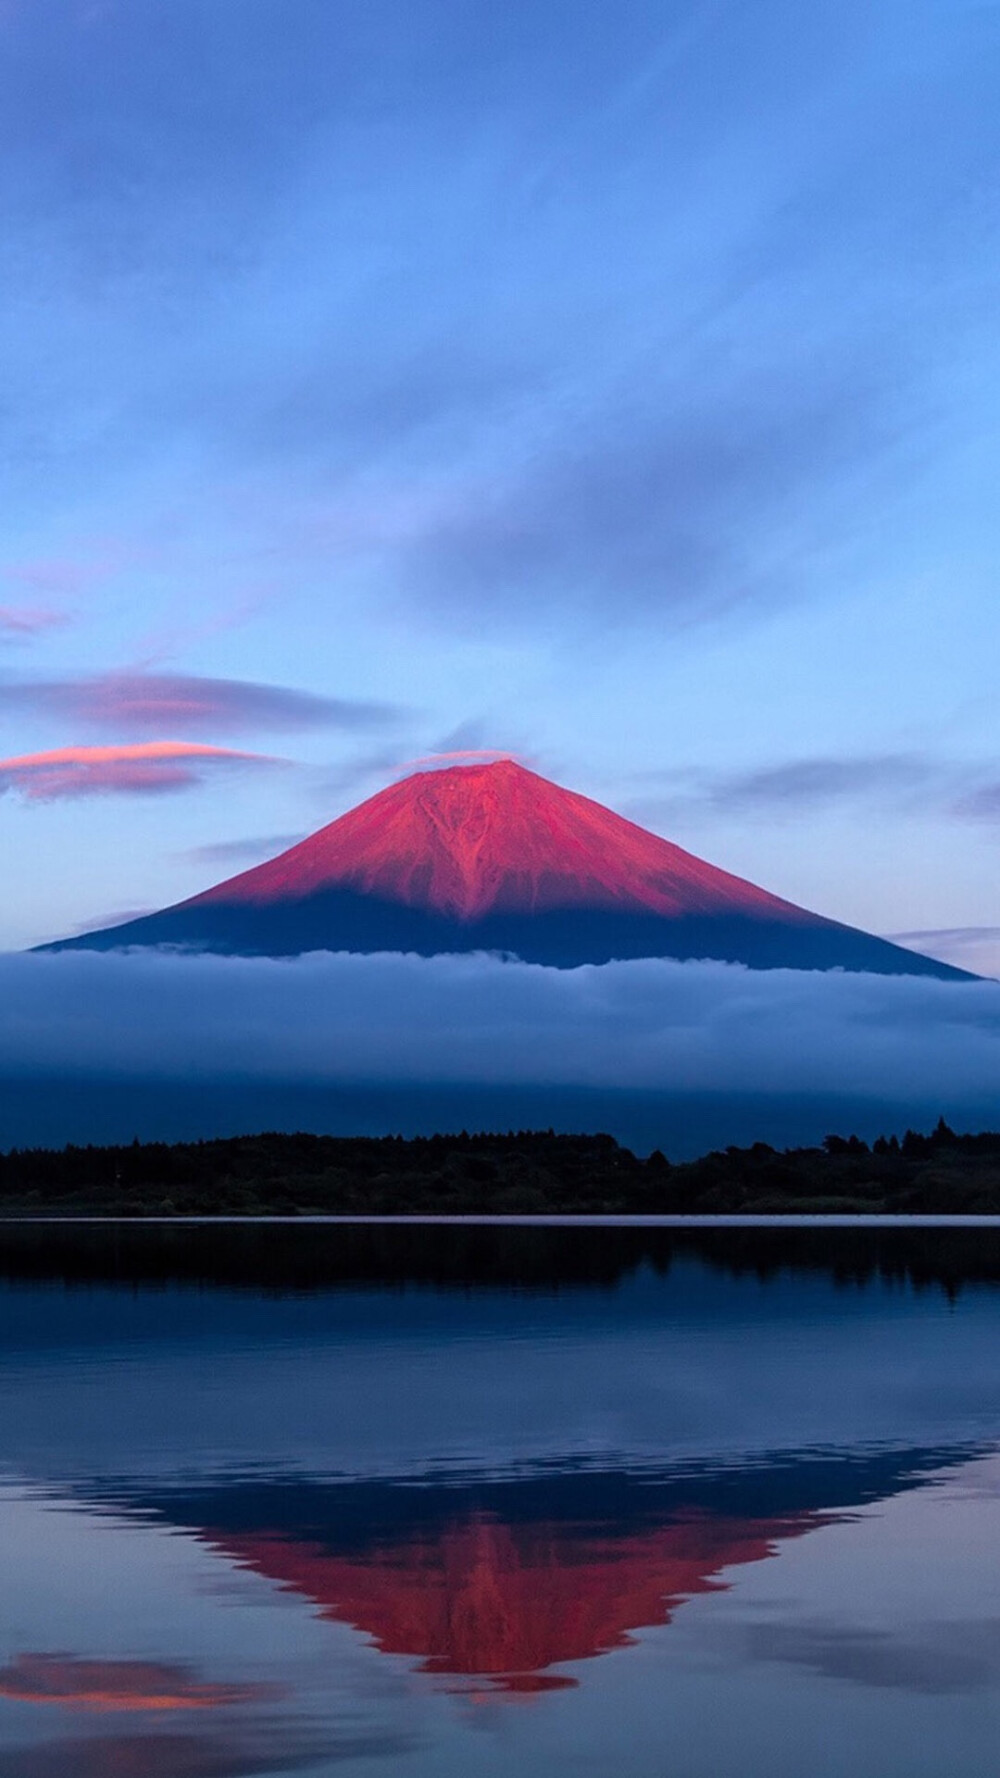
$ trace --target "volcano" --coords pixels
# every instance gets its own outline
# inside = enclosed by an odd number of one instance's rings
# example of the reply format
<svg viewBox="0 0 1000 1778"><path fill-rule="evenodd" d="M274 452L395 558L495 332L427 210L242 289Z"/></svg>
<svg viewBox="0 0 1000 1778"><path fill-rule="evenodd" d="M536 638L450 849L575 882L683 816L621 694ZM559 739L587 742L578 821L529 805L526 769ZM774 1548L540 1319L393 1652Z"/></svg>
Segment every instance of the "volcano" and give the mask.
<svg viewBox="0 0 1000 1778"><path fill-rule="evenodd" d="M488 951L559 968L636 958L715 959L761 968L832 969L959 978L965 973L794 905L704 861L583 796L560 787L508 758L487 763L426 771L401 779L272 860L159 912L42 947L57 950L162 946L235 955L289 956L314 951L449 953Z"/></svg>

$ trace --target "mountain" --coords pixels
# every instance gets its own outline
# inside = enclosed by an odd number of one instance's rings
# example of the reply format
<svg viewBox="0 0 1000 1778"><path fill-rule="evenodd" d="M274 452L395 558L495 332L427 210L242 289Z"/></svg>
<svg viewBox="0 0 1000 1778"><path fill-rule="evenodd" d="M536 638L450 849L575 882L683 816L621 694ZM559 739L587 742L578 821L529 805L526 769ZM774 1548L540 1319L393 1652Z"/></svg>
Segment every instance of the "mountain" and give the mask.
<svg viewBox="0 0 1000 1778"><path fill-rule="evenodd" d="M487 950L557 967L644 957L711 958L762 968L844 969L889 974L917 974L959 979L963 972L795 906L688 853L585 797L557 786L509 759L422 772L398 781L277 857L163 911L58 942L45 949L169 946L231 954L286 956L320 949L358 952L407 951L426 955Z"/></svg>

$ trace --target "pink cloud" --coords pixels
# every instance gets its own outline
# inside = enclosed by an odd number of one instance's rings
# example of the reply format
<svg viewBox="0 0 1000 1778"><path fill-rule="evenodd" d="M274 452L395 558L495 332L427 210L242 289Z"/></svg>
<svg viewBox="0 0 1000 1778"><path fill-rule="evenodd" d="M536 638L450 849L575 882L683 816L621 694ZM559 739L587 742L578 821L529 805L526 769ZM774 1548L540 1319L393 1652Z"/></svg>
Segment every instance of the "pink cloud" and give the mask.
<svg viewBox="0 0 1000 1778"><path fill-rule="evenodd" d="M73 597L85 592L116 574L129 562L135 560L135 552L116 538L91 539L67 556L40 557L19 562L9 563L0 569L0 578L45 596Z"/></svg>
<svg viewBox="0 0 1000 1778"><path fill-rule="evenodd" d="M430 753L402 762L401 770L411 770L419 768L433 768L465 763L472 764L487 762L492 763L504 760L512 760L522 763L519 756L506 750L498 749L461 749L452 751Z"/></svg>
<svg viewBox="0 0 1000 1778"><path fill-rule="evenodd" d="M65 614L46 608L0 605L0 633L18 637L29 637L42 631L64 625L68 620Z"/></svg>
<svg viewBox="0 0 1000 1778"><path fill-rule="evenodd" d="M285 731L324 726L349 732L379 728L395 719L393 707L366 701L334 698L287 687L177 673L155 673L132 670L61 680L25 682L4 687L4 703L95 728L137 734L208 732Z"/></svg>
<svg viewBox="0 0 1000 1778"><path fill-rule="evenodd" d="M160 741L119 746L74 746L0 759L0 791L17 790L28 800L43 801L98 794L150 794L187 788L201 781L205 767L236 764L279 764L268 756L191 743Z"/></svg>

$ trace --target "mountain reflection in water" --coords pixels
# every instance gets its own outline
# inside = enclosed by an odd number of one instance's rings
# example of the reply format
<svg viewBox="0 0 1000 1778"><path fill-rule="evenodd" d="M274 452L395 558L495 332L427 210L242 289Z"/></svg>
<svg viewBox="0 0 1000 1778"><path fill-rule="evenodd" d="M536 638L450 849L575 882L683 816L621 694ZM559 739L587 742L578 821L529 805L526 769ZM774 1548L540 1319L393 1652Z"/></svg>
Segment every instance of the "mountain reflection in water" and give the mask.
<svg viewBox="0 0 1000 1778"><path fill-rule="evenodd" d="M1000 1338L1000 1239L984 1231L896 1231L224 1227L0 1228L0 1778L246 1778L298 1771L328 1778L662 1778L666 1769L698 1778L992 1778L1000 1695L1000 1465L995 1360Z"/></svg>
<svg viewBox="0 0 1000 1778"><path fill-rule="evenodd" d="M127 1505L189 1530L214 1550L308 1601L322 1616L359 1629L384 1653L408 1657L425 1673L481 1681L504 1693L527 1693L576 1685L578 1678L552 1670L629 1645L642 1628L668 1624L679 1606L697 1595L730 1587L733 1570L774 1557L779 1544L847 1518L857 1508L911 1488L968 1453L938 1450L829 1459L806 1453L727 1472L682 1475L580 1471L514 1480L324 1483L308 1480L218 1483L205 1490L133 1497Z"/></svg>

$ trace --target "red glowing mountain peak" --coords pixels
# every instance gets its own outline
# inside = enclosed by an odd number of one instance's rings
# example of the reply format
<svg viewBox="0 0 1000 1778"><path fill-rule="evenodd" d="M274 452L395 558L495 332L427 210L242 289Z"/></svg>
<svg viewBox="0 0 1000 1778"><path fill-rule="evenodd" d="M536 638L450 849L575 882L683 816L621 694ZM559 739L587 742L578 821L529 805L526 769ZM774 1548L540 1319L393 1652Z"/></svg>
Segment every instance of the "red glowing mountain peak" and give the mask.
<svg viewBox="0 0 1000 1778"><path fill-rule="evenodd" d="M264 905L339 888L469 923L495 913L534 913L557 908L593 908L661 915L744 913L758 916L805 917L789 904L702 861L586 797L562 788L508 758L420 772L399 780L273 860L195 897L191 906L217 902Z"/></svg>
<svg viewBox="0 0 1000 1778"><path fill-rule="evenodd" d="M559 787L509 757L418 772L397 781L287 851L184 902L114 927L59 941L54 949L161 945L239 955L294 956L315 952L454 954L483 950L561 969L641 957L712 958L756 968L847 969L960 978L960 971L802 909L712 865L578 793Z"/></svg>

